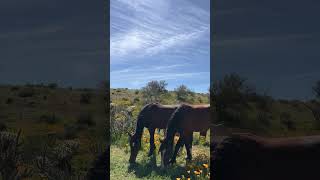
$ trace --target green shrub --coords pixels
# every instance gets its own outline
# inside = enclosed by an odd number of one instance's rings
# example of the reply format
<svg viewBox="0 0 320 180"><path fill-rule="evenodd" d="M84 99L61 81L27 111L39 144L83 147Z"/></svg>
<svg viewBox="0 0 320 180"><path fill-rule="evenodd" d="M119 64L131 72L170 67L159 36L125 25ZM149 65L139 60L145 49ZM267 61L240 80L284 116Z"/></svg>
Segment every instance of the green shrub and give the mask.
<svg viewBox="0 0 320 180"><path fill-rule="evenodd" d="M0 133L0 162L1 166L0 173L0 179L6 180L13 179L27 179L27 178L32 176L32 170L28 168L28 167L24 162L22 158L22 143L18 140L20 140L20 137L21 131L17 134L12 133L3 131L1 132Z"/></svg>
<svg viewBox="0 0 320 180"><path fill-rule="evenodd" d="M7 104L12 104L13 100L12 98L7 98L6 103Z"/></svg>
<svg viewBox="0 0 320 180"><path fill-rule="evenodd" d="M135 97L133 101L135 103L141 102L140 101L140 99L136 97Z"/></svg>
<svg viewBox="0 0 320 180"><path fill-rule="evenodd" d="M12 91L16 91L20 89L20 87L18 86L14 86L9 89Z"/></svg>
<svg viewBox="0 0 320 180"><path fill-rule="evenodd" d="M55 89L59 86L58 85L57 83L52 83L48 84L48 87L51 89Z"/></svg>
<svg viewBox="0 0 320 180"><path fill-rule="evenodd" d="M85 113L87 114L81 114L78 118L76 123L79 125L85 125L89 126L89 127L97 125L96 124L96 123L93 118L91 114L89 113Z"/></svg>
<svg viewBox="0 0 320 180"><path fill-rule="evenodd" d="M0 122L0 132L3 131L5 131L7 129L7 125L3 122Z"/></svg>
<svg viewBox="0 0 320 180"><path fill-rule="evenodd" d="M44 122L50 124L55 124L59 122L60 120L60 119L55 113L49 114L50 113L45 113L43 114L39 117L40 121L40 122Z"/></svg>
<svg viewBox="0 0 320 180"><path fill-rule="evenodd" d="M92 94L90 93L83 93L82 95L81 93L80 102L80 103L85 104L90 104L91 102Z"/></svg>
<svg viewBox="0 0 320 180"><path fill-rule="evenodd" d="M280 115L280 120L283 125L289 130L294 130L296 129L296 125L294 121L293 121L291 116L290 114L286 112L282 112Z"/></svg>
<svg viewBox="0 0 320 180"><path fill-rule="evenodd" d="M129 99L125 97L123 97L122 100L125 101L129 101Z"/></svg>
<svg viewBox="0 0 320 180"><path fill-rule="evenodd" d="M21 90L18 94L18 96L23 98L28 97L33 97L35 94L35 90L32 88L28 88L30 87L26 88L25 88Z"/></svg>
<svg viewBox="0 0 320 180"><path fill-rule="evenodd" d="M66 139L73 139L78 137L78 133L80 129L79 128L77 125L71 124L67 124L69 125L65 125L64 128L63 138Z"/></svg>
<svg viewBox="0 0 320 180"><path fill-rule="evenodd" d="M129 110L127 106L116 105L112 105L110 111L110 128L111 138L115 140L119 140L122 136L127 136L127 132L133 132L135 128L136 123L136 119L133 118L133 112L130 110Z"/></svg>

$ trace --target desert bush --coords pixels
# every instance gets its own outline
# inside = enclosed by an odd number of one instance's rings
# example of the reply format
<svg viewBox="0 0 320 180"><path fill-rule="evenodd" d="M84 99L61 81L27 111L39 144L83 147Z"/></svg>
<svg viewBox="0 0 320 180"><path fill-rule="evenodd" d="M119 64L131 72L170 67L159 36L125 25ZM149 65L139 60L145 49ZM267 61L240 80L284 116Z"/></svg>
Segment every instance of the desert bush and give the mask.
<svg viewBox="0 0 320 180"><path fill-rule="evenodd" d="M14 86L9 89L12 91L16 91L20 89L20 87L18 86Z"/></svg>
<svg viewBox="0 0 320 180"><path fill-rule="evenodd" d="M283 125L289 130L294 130L296 129L295 124L295 123L292 119L291 115L290 114L286 112L282 112L280 115L280 120Z"/></svg>
<svg viewBox="0 0 320 180"><path fill-rule="evenodd" d="M79 143L78 141L70 140L66 140L62 142L51 147L49 146L44 146L42 151L40 155L35 160L37 168L38 173L41 178L45 178L51 180L55 180L60 179L65 180L78 179L78 176L75 171L73 167L71 166L71 162L73 158L77 153L79 148Z"/></svg>
<svg viewBox="0 0 320 180"><path fill-rule="evenodd" d="M177 100L180 102L193 102L194 92L193 92L184 85L181 85L175 89L176 97L177 95Z"/></svg>
<svg viewBox="0 0 320 180"><path fill-rule="evenodd" d="M123 96L122 101L129 101L129 99L125 97L124 98Z"/></svg>
<svg viewBox="0 0 320 180"><path fill-rule="evenodd" d="M140 99L136 97L135 97L133 101L133 103L137 103L140 102Z"/></svg>
<svg viewBox="0 0 320 180"><path fill-rule="evenodd" d="M92 94L88 92L86 93L82 93L80 97L80 103L85 104L90 104L91 102Z"/></svg>
<svg viewBox="0 0 320 180"><path fill-rule="evenodd" d="M58 85L57 83L52 83L48 84L48 87L51 89L55 89L59 86Z"/></svg>
<svg viewBox="0 0 320 180"><path fill-rule="evenodd" d="M236 74L225 75L224 79L214 84L210 92L210 98L212 98L215 106L217 114L220 117L217 119L221 120L228 115L226 111L240 111L237 109L242 109L249 108L248 100L249 94L253 94L252 92L252 88L247 84L246 79L243 78ZM233 116L235 115L230 115ZM235 118L230 118L233 119Z"/></svg>
<svg viewBox="0 0 320 180"><path fill-rule="evenodd" d="M88 113L84 113L86 114L81 114L78 118L76 123L79 125L85 125L91 127L91 126L95 126L96 124L96 123L93 118L92 114Z"/></svg>
<svg viewBox="0 0 320 180"><path fill-rule="evenodd" d="M133 117L133 110L135 109L126 106L112 105L111 104L110 113L110 128L111 138L114 139L118 139L122 136L124 135L127 136L126 133L128 132L132 132L135 128L136 121Z"/></svg>
<svg viewBox="0 0 320 180"><path fill-rule="evenodd" d="M252 95L250 95L250 99L249 100L256 103L258 109L262 110L263 111L269 112L270 111L272 107L273 101L272 97L268 96L264 94L265 95L256 94L256 93Z"/></svg>
<svg viewBox="0 0 320 180"><path fill-rule="evenodd" d="M167 88L166 90L167 83L164 81L149 81L146 86L142 88L142 94L146 102L147 103L156 102L160 102L160 98L162 94L163 95L167 93Z"/></svg>
<svg viewBox="0 0 320 180"><path fill-rule="evenodd" d="M110 150L108 145L106 149L105 147L105 151L101 153L99 153L95 160L92 164L92 166L89 170L87 176L88 180L104 179L108 179L109 177L107 170L109 166L109 162L108 158L110 154Z"/></svg>
<svg viewBox="0 0 320 180"><path fill-rule="evenodd" d="M7 129L7 125L3 122L0 122L0 132L3 131L5 131Z"/></svg>
<svg viewBox="0 0 320 180"><path fill-rule="evenodd" d="M18 94L18 96L23 98L28 97L33 97L35 94L35 90L34 89L30 87L28 87L21 89L21 90Z"/></svg>
<svg viewBox="0 0 320 180"><path fill-rule="evenodd" d="M50 124L55 124L59 122L60 122L61 119L54 113L50 114L49 113L46 113L42 114L39 118L40 122L44 122Z"/></svg>
<svg viewBox="0 0 320 180"><path fill-rule="evenodd" d="M269 114L263 111L261 112L260 110L257 115L257 123L263 125L261 126L269 127L271 125L270 118Z"/></svg>
<svg viewBox="0 0 320 180"><path fill-rule="evenodd" d="M64 126L63 138L66 139L73 139L78 137L78 132L84 127L79 127L78 125L74 124L68 124Z"/></svg>
<svg viewBox="0 0 320 180"><path fill-rule="evenodd" d="M3 131L1 132L0 133L0 179L7 180L21 179L26 178L32 176L32 172L33 173L31 169L25 165L22 159L22 151L21 146L23 145L19 142L20 138L21 131L20 131L16 134L4 131Z"/></svg>
<svg viewBox="0 0 320 180"><path fill-rule="evenodd" d="M6 103L7 104L12 104L13 103L13 99L11 98L7 98Z"/></svg>
<svg viewBox="0 0 320 180"><path fill-rule="evenodd" d="M316 98L320 99L320 80L319 80L313 85L312 90Z"/></svg>

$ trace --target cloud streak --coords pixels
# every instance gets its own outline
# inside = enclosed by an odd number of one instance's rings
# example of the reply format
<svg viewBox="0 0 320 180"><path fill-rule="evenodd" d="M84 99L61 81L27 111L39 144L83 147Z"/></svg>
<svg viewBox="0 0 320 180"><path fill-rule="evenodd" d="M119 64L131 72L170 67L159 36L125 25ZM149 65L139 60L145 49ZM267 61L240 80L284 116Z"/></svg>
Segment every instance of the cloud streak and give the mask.
<svg viewBox="0 0 320 180"><path fill-rule="evenodd" d="M177 0L173 1L169 0L156 1L150 0L111 0L111 29L110 46L111 68L111 86L116 86L125 85L126 82L130 81L132 86L136 87L141 86L149 80L167 80L171 83L175 84L178 79L185 80L180 82L189 82L190 86L197 86L196 81L190 83L196 75L200 80L202 84L209 83L210 43L210 12L200 6L196 5L198 1L184 0Z"/></svg>

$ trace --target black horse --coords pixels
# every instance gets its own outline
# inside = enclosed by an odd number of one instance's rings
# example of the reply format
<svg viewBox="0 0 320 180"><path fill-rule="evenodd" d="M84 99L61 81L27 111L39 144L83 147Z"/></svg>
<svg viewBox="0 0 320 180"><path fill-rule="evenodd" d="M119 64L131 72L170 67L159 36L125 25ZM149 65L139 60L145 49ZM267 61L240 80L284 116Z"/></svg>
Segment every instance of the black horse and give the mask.
<svg viewBox="0 0 320 180"><path fill-rule="evenodd" d="M177 108L176 110L172 115L168 123L165 138L161 142L159 151L161 154L161 166L164 167L171 163L175 163L177 154L181 146L185 145L187 152L187 160L192 160L192 151L191 153L193 137L193 132L200 132L200 135L205 136L210 125L210 105L188 105L184 104ZM174 152L173 151L174 137L176 133L180 133L180 137L176 145Z"/></svg>
<svg viewBox="0 0 320 180"><path fill-rule="evenodd" d="M143 132L144 127L148 128L150 135L150 149L148 155L148 157L152 155L156 147L154 143L154 133L156 128L161 129L167 128L166 127L167 123L171 115L176 109L179 106L175 105L161 105L157 103L152 103L147 105L141 110L141 111L138 116L135 133L136 134L132 135L129 133L129 141L131 150L129 162L131 163L135 163L136 158L141 145L141 139Z"/></svg>
<svg viewBox="0 0 320 180"><path fill-rule="evenodd" d="M295 180L306 179L311 180L315 180L319 179L320 148L320 136L309 136L286 138L265 138L249 134L235 134L224 140L213 150L212 163L212 170L215 180L228 180L232 179L243 180L271 180L269 179L282 180L286 179Z"/></svg>

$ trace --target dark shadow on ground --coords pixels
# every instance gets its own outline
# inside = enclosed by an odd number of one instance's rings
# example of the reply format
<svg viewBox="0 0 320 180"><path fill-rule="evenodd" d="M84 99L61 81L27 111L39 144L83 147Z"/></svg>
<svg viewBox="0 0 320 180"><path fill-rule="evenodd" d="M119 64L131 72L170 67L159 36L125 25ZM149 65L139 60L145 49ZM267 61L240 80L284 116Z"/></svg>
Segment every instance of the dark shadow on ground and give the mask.
<svg viewBox="0 0 320 180"><path fill-rule="evenodd" d="M178 166L176 165L172 165L166 168L162 168L156 164L156 155L154 154L147 160L142 162L129 165L128 170L130 172L134 172L134 173L138 178L142 178L150 176L153 171L157 175L170 177L170 178L175 180L175 179L186 171L185 168L185 167Z"/></svg>

